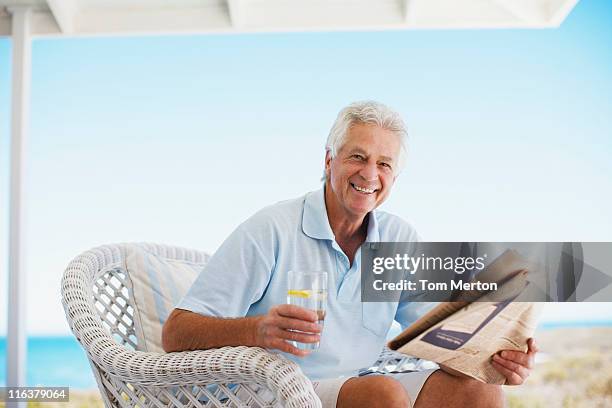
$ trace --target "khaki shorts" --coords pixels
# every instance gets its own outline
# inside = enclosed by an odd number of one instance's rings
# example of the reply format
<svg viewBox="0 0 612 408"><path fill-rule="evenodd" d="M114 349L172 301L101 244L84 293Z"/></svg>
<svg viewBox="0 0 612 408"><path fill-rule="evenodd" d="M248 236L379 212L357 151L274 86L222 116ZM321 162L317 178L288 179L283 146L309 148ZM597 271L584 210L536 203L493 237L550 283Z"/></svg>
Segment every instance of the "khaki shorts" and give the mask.
<svg viewBox="0 0 612 408"><path fill-rule="evenodd" d="M416 400L423 386L430 375L438 369L423 370L425 371L391 374L386 374L397 380L402 384L410 398L411 402L411 406L414 406ZM335 408L338 398L339 392L343 384L351 378L345 378L327 379L313 382L314 391L319 397L322 403L322 408Z"/></svg>

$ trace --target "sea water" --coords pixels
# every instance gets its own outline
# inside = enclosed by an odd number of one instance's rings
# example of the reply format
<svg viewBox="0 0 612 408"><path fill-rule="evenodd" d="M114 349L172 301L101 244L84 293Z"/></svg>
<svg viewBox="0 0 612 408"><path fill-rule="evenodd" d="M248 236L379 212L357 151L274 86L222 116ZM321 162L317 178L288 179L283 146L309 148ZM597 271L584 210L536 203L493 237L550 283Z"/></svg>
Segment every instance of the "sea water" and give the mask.
<svg viewBox="0 0 612 408"><path fill-rule="evenodd" d="M27 343L26 380L27 386L66 386L76 389L96 389L97 385L84 351L73 336L45 336L43 337L29 337ZM6 386L7 343L5 337L0 337L0 386Z"/></svg>

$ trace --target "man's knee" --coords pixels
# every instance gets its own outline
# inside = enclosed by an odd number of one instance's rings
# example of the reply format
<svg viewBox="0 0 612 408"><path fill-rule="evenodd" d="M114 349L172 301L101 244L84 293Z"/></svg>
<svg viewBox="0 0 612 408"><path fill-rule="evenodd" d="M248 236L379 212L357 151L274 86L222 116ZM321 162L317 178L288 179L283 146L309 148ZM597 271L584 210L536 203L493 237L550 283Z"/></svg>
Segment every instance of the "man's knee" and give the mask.
<svg viewBox="0 0 612 408"><path fill-rule="evenodd" d="M337 407L342 408L348 407L353 408L365 407L372 408L410 408L411 406L409 397L403 386L396 380L390 377L382 376L375 376L363 377L350 379L343 385L340 391Z"/></svg>
<svg viewBox="0 0 612 408"><path fill-rule="evenodd" d="M501 386L498 385L486 384L473 379L461 379L462 383L462 387L463 400L467 402L467 406L475 408L504 408L504 395Z"/></svg>
<svg viewBox="0 0 612 408"><path fill-rule="evenodd" d="M382 376L375 376L371 378L372 382L371 387L375 399L378 394L380 403L375 406L385 407L402 408L411 408L410 398L405 389L400 382L390 377Z"/></svg>
<svg viewBox="0 0 612 408"><path fill-rule="evenodd" d="M416 408L422 408L439 407L443 402L444 406L456 408L466 407L475 408L500 408L504 407L504 396L501 386L486 384L467 377L458 377L442 371L438 371L431 375L423 387L416 402Z"/></svg>

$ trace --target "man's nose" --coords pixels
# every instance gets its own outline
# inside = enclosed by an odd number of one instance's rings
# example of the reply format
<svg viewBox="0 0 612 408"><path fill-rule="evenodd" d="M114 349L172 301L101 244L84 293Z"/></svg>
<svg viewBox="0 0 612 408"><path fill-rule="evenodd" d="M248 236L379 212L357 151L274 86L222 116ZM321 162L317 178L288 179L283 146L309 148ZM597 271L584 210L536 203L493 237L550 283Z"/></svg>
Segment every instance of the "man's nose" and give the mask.
<svg viewBox="0 0 612 408"><path fill-rule="evenodd" d="M360 171L359 174L364 180L369 181L373 181L377 180L378 176L378 172L377 165L375 162L368 162L367 164L366 162Z"/></svg>

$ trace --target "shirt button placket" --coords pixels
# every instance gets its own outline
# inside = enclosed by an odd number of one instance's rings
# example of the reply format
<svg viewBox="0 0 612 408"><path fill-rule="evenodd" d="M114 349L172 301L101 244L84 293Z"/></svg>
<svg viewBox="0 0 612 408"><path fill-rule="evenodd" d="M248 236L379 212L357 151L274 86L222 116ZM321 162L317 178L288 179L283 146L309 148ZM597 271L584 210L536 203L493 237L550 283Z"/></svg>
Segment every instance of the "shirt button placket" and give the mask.
<svg viewBox="0 0 612 408"><path fill-rule="evenodd" d="M345 279L349 272L350 266L348 259L341 251L336 251L336 255L337 265L339 280L337 291L338 291L338 297L341 297L342 288L344 285Z"/></svg>

